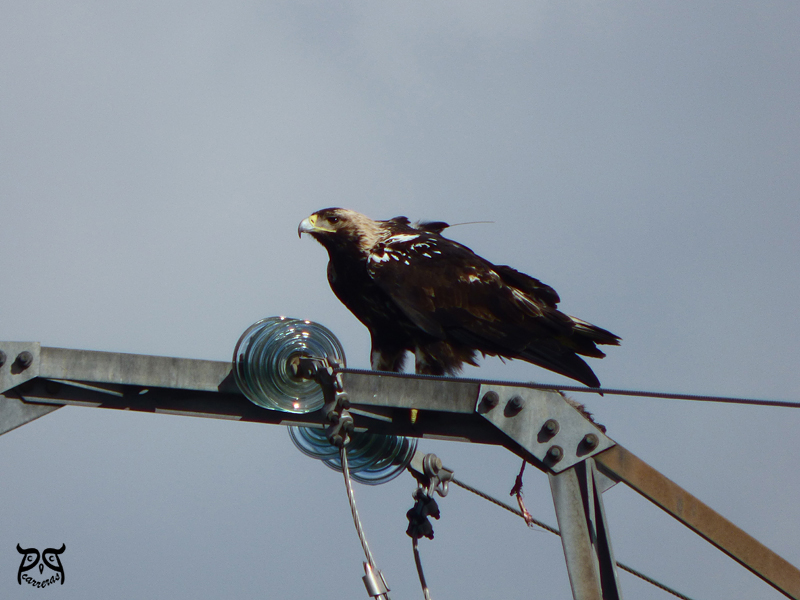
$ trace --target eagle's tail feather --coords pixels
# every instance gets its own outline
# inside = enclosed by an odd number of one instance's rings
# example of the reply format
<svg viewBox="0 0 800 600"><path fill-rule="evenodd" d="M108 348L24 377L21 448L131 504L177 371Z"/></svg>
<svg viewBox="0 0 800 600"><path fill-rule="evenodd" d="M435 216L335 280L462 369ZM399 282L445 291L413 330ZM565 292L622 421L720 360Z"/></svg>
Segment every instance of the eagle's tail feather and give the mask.
<svg viewBox="0 0 800 600"><path fill-rule="evenodd" d="M574 324L575 328L575 332L584 336L596 344L607 345L619 345L621 338L607 330L594 325L578 318L570 316L570 318Z"/></svg>
<svg viewBox="0 0 800 600"><path fill-rule="evenodd" d="M587 363L574 353L566 352L558 354L533 346L529 346L519 354L519 358L570 378L590 387L600 387L599 380Z"/></svg>

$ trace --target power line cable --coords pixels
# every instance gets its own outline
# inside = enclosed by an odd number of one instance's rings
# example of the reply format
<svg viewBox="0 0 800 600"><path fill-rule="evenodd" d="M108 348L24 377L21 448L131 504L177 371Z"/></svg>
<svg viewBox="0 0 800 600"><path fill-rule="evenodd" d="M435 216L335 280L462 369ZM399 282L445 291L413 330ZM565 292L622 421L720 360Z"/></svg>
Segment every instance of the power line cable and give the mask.
<svg viewBox="0 0 800 600"><path fill-rule="evenodd" d="M381 581L374 580L375 589L371 593L369 584L367 585L368 593L375 598L382 597L386 600L390 600L387 587L381 573L377 568L374 559L367 542L356 505L350 474L346 449L346 444L343 444L340 449L340 454L342 465L342 470L347 494L355 527L367 561L365 565L365 570L367 574L365 579L370 579L370 575L377 576Z"/></svg>
<svg viewBox="0 0 800 600"><path fill-rule="evenodd" d="M609 388L597 388L578 386L572 386L501 380L487 380L472 378L459 378L430 375L405 374L390 372L390 376L418 379L430 379L465 383L488 384L511 386L542 390L548 390L570 392L593 393L613 395L682 400L727 403L766 406L796 408L800 408L800 402L707 395L677 393ZM382 373L378 371L345 368L336 370L341 373L366 374L374 375Z"/></svg>
<svg viewBox="0 0 800 600"><path fill-rule="evenodd" d="M577 386L552 386L541 384L524 384L523 387L531 387L535 389L552 389L569 392L593 392L611 395L669 399L751 405L796 408L800 408L800 403L796 402L761 399L741 398L720 396L641 391L610 388L589 388Z"/></svg>
<svg viewBox="0 0 800 600"><path fill-rule="evenodd" d="M412 545L414 556L416 566L423 592L424 600L432 600L429 589L424 576L418 545L418 538L412 536Z"/></svg>

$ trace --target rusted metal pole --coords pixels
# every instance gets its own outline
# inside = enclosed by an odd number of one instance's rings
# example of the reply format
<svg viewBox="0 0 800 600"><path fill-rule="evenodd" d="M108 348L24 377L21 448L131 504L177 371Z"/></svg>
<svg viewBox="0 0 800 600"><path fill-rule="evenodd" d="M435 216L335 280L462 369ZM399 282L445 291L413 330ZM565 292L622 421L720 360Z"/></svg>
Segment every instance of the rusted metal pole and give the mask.
<svg viewBox="0 0 800 600"><path fill-rule="evenodd" d="M800 600L800 570L759 542L623 447L617 445L595 456L596 465L610 477L623 482L667 512L789 598Z"/></svg>

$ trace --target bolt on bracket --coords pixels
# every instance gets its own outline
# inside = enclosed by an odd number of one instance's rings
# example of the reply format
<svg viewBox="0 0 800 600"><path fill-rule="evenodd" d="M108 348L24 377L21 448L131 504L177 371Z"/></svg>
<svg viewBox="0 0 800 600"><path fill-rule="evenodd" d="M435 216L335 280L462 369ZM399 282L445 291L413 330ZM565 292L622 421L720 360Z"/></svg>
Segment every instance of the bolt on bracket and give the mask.
<svg viewBox="0 0 800 600"><path fill-rule="evenodd" d="M552 472L559 473L590 457L615 445L600 429L569 404L558 392L495 384L481 384L475 411L494 425Z"/></svg>

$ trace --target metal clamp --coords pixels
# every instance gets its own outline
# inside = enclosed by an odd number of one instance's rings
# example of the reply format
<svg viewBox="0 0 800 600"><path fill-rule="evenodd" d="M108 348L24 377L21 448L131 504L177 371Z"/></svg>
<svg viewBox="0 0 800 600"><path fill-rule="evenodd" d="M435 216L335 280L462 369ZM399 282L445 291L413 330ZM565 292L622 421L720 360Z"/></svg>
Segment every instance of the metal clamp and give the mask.
<svg viewBox="0 0 800 600"><path fill-rule="evenodd" d="M448 492L448 484L453 478L453 471L444 467L440 458L434 454L426 454L423 458L423 472L428 480L427 486L423 486L427 495L432 498L434 492L438 493L440 497L445 497Z"/></svg>
<svg viewBox="0 0 800 600"><path fill-rule="evenodd" d="M453 480L454 474L452 470L445 467L439 457L431 453L425 454L417 450L411 460L408 469L417 481L419 486L431 498L435 492L441 497L447 496L449 482Z"/></svg>
<svg viewBox="0 0 800 600"><path fill-rule="evenodd" d="M325 357L324 366L316 371L316 379L322 387L326 403L321 410L330 424L326 430L326 435L331 444L340 448L346 445L354 428L353 418L349 411L350 401L344 390L341 374L336 370L343 366L334 359Z"/></svg>
<svg viewBox="0 0 800 600"><path fill-rule="evenodd" d="M341 448L346 445L354 428L353 419L348 410L350 406L349 398L345 392L341 374L338 370L344 366L335 359L330 357L319 357L297 356L291 361L290 366L295 377L315 380L322 387L325 403L321 410L329 425L326 429L326 436L332 445Z"/></svg>
<svg viewBox="0 0 800 600"><path fill-rule="evenodd" d="M364 562L365 576L361 579L363 580L369 596L376 598L387 594L389 590L382 573L379 569L372 567L368 562Z"/></svg>

